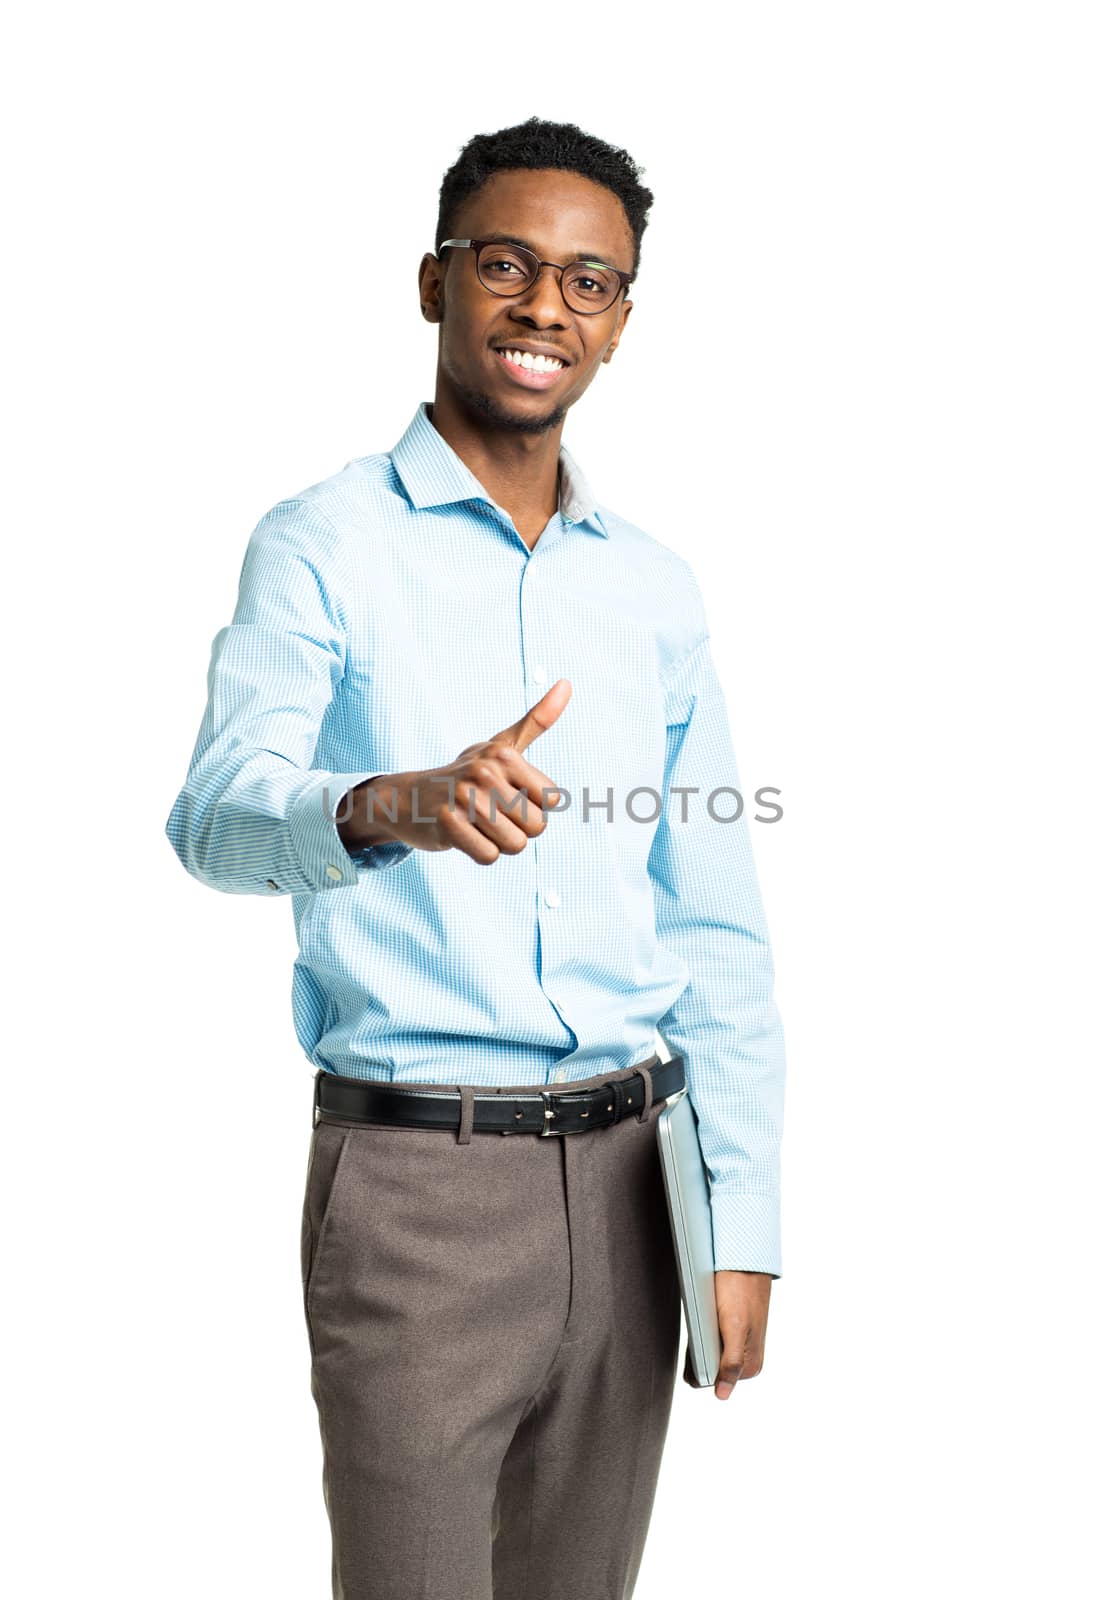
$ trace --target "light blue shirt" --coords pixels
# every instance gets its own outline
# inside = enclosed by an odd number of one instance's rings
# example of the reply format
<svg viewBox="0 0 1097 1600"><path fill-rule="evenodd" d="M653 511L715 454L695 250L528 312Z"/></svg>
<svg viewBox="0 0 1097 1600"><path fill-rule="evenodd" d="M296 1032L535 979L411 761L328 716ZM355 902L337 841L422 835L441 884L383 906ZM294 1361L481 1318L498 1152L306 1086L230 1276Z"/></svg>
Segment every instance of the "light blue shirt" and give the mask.
<svg viewBox="0 0 1097 1600"><path fill-rule="evenodd" d="M735 822L740 784L698 585L685 559L596 501L571 454L560 448L560 506L530 551L511 520L434 428L424 402L392 451L366 456L272 508L256 525L244 554L234 619L213 638L207 704L186 780L165 829L187 872L224 893L292 896L298 943L292 991L295 1032L314 1067L383 1081L554 1085L630 1066L657 1053L656 1031L683 1058L711 1185L717 1267L780 1273L779 1160L784 1084L784 1036L773 996L773 963L746 820L756 809L750 795ZM392 843L349 855L336 832L342 796L369 776L438 767L519 719L561 677L573 692L557 722L528 746L525 757L567 795L521 852L482 866L457 849L430 852Z"/></svg>

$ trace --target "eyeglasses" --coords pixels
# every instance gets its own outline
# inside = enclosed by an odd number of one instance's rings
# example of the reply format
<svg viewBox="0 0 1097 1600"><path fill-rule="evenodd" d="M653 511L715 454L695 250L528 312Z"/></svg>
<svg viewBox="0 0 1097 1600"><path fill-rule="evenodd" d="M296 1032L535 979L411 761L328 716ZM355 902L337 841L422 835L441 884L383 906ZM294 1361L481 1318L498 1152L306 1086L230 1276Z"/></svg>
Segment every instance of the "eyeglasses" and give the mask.
<svg viewBox="0 0 1097 1600"><path fill-rule="evenodd" d="M438 248L469 248L475 252L478 280L489 292L504 297L520 295L537 279L543 266L555 267L560 273L560 288L565 304L578 314L589 315L610 309L622 292L626 292L633 277L605 264L591 261L576 261L564 265L541 261L532 251L511 242L452 239L443 242Z"/></svg>

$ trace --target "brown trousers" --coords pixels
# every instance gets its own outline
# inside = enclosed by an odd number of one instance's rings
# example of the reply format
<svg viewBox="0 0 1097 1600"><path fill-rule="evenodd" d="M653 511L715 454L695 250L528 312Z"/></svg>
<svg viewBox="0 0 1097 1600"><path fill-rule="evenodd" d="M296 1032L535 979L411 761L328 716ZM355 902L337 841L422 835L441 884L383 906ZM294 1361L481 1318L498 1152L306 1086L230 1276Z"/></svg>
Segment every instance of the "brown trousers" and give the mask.
<svg viewBox="0 0 1097 1600"><path fill-rule="evenodd" d="M323 1490L332 1533L332 1584L334 1600L626 1600L632 1595L649 1524L677 1373L681 1301L655 1140L660 1103L611 1127L552 1137L384 1127L322 1116L312 1135L302 1221L301 1256L305 1311L323 1451ZM636 1066L559 1086L563 1092L633 1075ZM488 1092L537 1092L544 1084L523 1084Z"/></svg>

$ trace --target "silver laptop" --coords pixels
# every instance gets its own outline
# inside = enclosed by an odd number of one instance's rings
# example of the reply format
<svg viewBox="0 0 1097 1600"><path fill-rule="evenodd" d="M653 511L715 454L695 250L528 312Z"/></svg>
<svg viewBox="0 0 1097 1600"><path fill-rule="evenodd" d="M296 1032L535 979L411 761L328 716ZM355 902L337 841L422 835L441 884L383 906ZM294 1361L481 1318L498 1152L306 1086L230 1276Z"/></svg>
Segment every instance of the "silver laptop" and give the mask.
<svg viewBox="0 0 1097 1600"><path fill-rule="evenodd" d="M722 1346L716 1306L713 1234L708 1179L698 1136L697 1117L685 1088L667 1099L657 1121L658 1145L687 1329L689 1353L694 1375L701 1386L714 1386L718 1375Z"/></svg>

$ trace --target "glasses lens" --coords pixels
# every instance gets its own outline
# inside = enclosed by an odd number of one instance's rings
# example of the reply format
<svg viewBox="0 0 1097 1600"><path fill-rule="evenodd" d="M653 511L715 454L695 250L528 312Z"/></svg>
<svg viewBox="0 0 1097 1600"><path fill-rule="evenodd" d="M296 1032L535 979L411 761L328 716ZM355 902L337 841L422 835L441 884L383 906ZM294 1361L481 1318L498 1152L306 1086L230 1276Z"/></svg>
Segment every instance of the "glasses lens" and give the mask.
<svg viewBox="0 0 1097 1600"><path fill-rule="evenodd" d="M617 272L611 268L589 263L573 263L563 272L561 288L565 301L574 309L581 312L591 312L600 310L612 305L619 291L621 280Z"/></svg>
<svg viewBox="0 0 1097 1600"><path fill-rule="evenodd" d="M529 254L518 247L506 244L488 244L480 250L478 266L479 276L485 286L497 294L506 295L521 293L529 284L534 276L535 262Z"/></svg>

